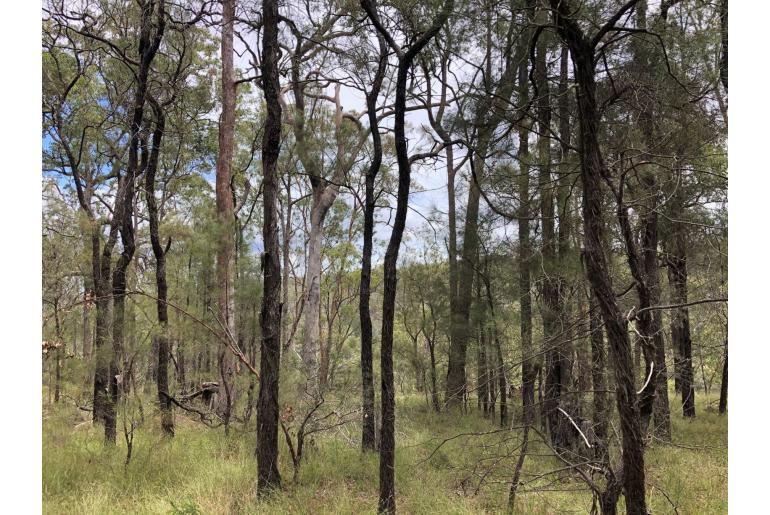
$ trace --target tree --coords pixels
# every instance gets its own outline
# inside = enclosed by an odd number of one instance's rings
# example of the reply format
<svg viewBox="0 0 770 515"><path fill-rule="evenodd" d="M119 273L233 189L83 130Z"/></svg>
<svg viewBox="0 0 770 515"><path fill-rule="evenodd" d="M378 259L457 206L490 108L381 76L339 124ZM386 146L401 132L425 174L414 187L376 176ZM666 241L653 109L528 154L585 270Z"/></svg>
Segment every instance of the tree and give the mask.
<svg viewBox="0 0 770 515"><path fill-rule="evenodd" d="M394 130L399 179L398 184L396 213L393 228L385 256L384 266L383 318L381 336L382 425L380 447L380 477L378 511L390 513L395 513L395 486L394 482L395 436L394 432L395 407L392 353L393 343L393 330L397 275L396 265L406 220L407 208L411 176L411 167L405 134L406 90L408 76L415 58L438 32L446 21L454 5L454 0L446 0L426 30L404 50L396 43L389 31L382 25L374 2L362 0L362 6L375 28L383 37L398 57L395 104L394 109Z"/></svg>
<svg viewBox="0 0 770 515"><path fill-rule="evenodd" d="M379 51L376 71L370 88L365 93L369 129L372 135L373 152L370 164L365 176L364 222L359 301L359 313L361 337L362 412L362 450L367 451L375 451L377 444L375 438L375 393L374 389L372 320L370 311L372 255L374 228L374 217L376 204L375 183L382 161L383 153L381 136L379 130L377 112L377 102L386 72L388 47L382 34L376 30ZM369 9L376 13L376 0L370 0Z"/></svg>
<svg viewBox="0 0 770 515"><path fill-rule="evenodd" d="M161 413L161 427L165 435L173 437L174 429L172 406L169 392L168 367L170 355L168 333L168 308L167 304L168 288L166 277L166 255L170 247L170 238L165 247L162 245L159 232L159 215L155 195L155 178L157 170L159 154L165 126L165 116L161 106L152 98L150 102L155 116L155 126L152 136L152 147L145 175L145 190L149 217L151 243L156 262L157 310L157 315L160 328L157 338L158 357L157 364L157 387L158 397Z"/></svg>
<svg viewBox="0 0 770 515"><path fill-rule="evenodd" d="M605 324L614 363L617 407L620 415L623 444L623 481L628 513L646 514L644 455L631 349L627 328L627 321L618 307L607 265L607 261L602 242L603 232L601 213L601 182L608 174L598 139L600 118L596 96L596 48L606 34L616 29L616 25L623 15L635 6L637 0L628 1L591 36L587 36L571 16L574 11L569 3L558 0L551 0L552 16L559 35L569 47L575 71L580 132L581 181L583 186L584 256L588 278L595 293Z"/></svg>
<svg viewBox="0 0 770 515"><path fill-rule="evenodd" d="M260 362L260 384L257 415L257 435L258 493L280 487L281 478L278 469L278 421L279 411L278 402L281 342L281 316L280 299L281 277L278 235L277 204L278 191L277 176L277 166L280 148L281 126L281 114L278 60L279 55L278 32L279 13L277 0L265 0L263 4L262 71L262 85L267 109L262 144L263 196L263 240L265 249L262 259L264 290L261 314L261 324L262 336Z"/></svg>
<svg viewBox="0 0 770 515"><path fill-rule="evenodd" d="M236 0L223 0L221 50L222 74L221 80L222 112L220 119L219 140L219 148L216 171L216 201L218 220L221 225L219 246L217 252L218 317L222 330L222 340L234 340L236 332L235 325L234 258L235 247L234 238L234 208L231 188L234 141L236 89L233 59L233 46ZM235 368L234 358L225 346L220 346L218 353L218 364L221 383L218 410L225 424L225 431L228 433L232 408L236 393L234 384Z"/></svg>
<svg viewBox="0 0 770 515"><path fill-rule="evenodd" d="M509 23L505 34L502 72L494 87L489 81L485 81L483 91L475 107L476 117L473 123L477 131L475 147L471 157L475 177L470 184L467 203L461 253L461 263L458 269L458 292L452 317L452 332L447 383L446 404L450 407L458 406L465 392L465 368L469 327L470 308L472 297L472 284L478 251L478 224L480 193L478 178L483 176L487 157L492 150L493 137L498 126L506 116L509 99L513 91L519 66L526 49L525 45L514 45L519 51L512 51L516 35L514 23ZM491 42L487 39L486 58L487 75L491 75L492 68L491 55ZM510 9L513 16L514 2L510 2Z"/></svg>

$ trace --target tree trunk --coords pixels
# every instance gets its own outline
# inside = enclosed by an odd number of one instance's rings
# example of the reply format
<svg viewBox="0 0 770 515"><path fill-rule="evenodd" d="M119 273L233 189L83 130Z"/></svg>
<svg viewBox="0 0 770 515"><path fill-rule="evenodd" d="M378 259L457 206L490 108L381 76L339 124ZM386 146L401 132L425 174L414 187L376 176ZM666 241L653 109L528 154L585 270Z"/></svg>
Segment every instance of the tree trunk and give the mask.
<svg viewBox="0 0 770 515"><path fill-rule="evenodd" d="M314 188L310 219L310 230L307 251L306 273L305 277L307 293L304 309L305 310L304 339L301 351L301 355L305 370L309 394L315 394L318 387L319 375L318 357L320 336L320 286L321 264L321 249L323 234L323 222L326 212L321 204L320 196L323 191Z"/></svg>
<svg viewBox="0 0 770 515"><path fill-rule="evenodd" d="M468 340L470 333L470 315L472 299L472 284L475 273L478 248L478 219L480 196L479 186L475 181L471 181L469 192L463 237L462 256L458 271L458 293L454 307L455 311L451 315L451 334L446 389L446 403L448 408L457 408L467 392L465 365L466 361ZM471 159L475 159L475 169L480 171L484 169L485 158L481 152L485 152L481 143L479 149Z"/></svg>
<svg viewBox="0 0 770 515"><path fill-rule="evenodd" d="M109 267L106 271L106 276L101 276L104 268L101 264L102 257L99 251L100 239L96 221L92 221L93 226L92 247L92 265L94 273L96 317L95 335L93 352L95 359L93 408L93 423L105 424L105 419L108 393L109 371L109 358L110 350L106 346L109 335L109 324L111 291L109 279ZM111 266L107 258L107 267Z"/></svg>
<svg viewBox="0 0 770 515"><path fill-rule="evenodd" d="M260 383L257 414L257 459L258 471L257 490L258 494L280 487L281 480L278 468L279 379L281 342L281 310L280 301L281 277L278 235L277 204L278 191L277 176L277 166L280 148L281 119L280 92L278 61L280 53L278 42L278 25L279 13L277 0L264 0L262 14L263 25L262 56L262 81L267 110L262 144L263 188L263 238L265 251L262 260L264 288L261 315L261 328L262 336L260 362ZM234 11L233 0L225 0L229 5L230 12Z"/></svg>
<svg viewBox="0 0 770 515"><path fill-rule="evenodd" d="M623 479L628 513L646 514L645 479L643 443L636 395L633 360L626 319L618 307L603 245L602 196L601 183L609 174L604 162L598 138L599 134L600 115L596 99L596 84L595 37L589 40L572 16L572 5L562 0L551 0L553 20L559 34L570 47L577 84L576 90L580 128L581 180L583 186L584 256L588 278L595 293L604 320L614 364L616 387L616 398L620 421L622 440ZM624 10L634 6L630 2L618 13L621 17Z"/></svg>
<svg viewBox="0 0 770 515"><path fill-rule="evenodd" d="M122 251L113 271L112 278L113 313L113 349L109 369L109 397L105 414L105 438L109 443L116 444L116 410L120 396L121 384L124 380L123 359L125 312L125 295L127 284L127 270L133 258L135 247L133 210L136 178L141 173L140 166L145 166L147 156L143 155L140 163L140 144L143 149L147 146L140 133L143 123L150 69L161 42L165 26L165 1L161 0L157 3L157 14L155 2L146 2L142 7L141 25L138 46L140 59L136 80L132 109L132 117L129 135L129 148L126 174L120 177L113 217L119 229L122 246ZM157 16L157 20L153 23L153 15ZM113 241L113 233L109 238Z"/></svg>
<svg viewBox="0 0 770 515"><path fill-rule="evenodd" d="M436 360L435 353L435 342L433 338L427 339L430 361L431 398L433 410L437 413L441 411L437 384Z"/></svg>
<svg viewBox="0 0 770 515"><path fill-rule="evenodd" d="M57 347L56 347L55 370L55 379L54 402L59 403L61 392L61 356L64 349L64 343L62 335L59 313L59 308L58 297L54 299L54 316L56 340Z"/></svg>
<svg viewBox="0 0 770 515"><path fill-rule="evenodd" d="M695 394L693 381L692 348L689 319L689 312L687 306L673 309L671 316L671 329L673 346L680 348L680 379L683 417L695 417ZM686 242L682 229L677 227L674 234L668 257L668 273L671 292L671 298L674 304L684 304L688 303Z"/></svg>
<svg viewBox="0 0 770 515"><path fill-rule="evenodd" d="M606 359L604 336L601 320L601 313L595 296L592 292L589 310L589 320L591 347L591 370L593 397L593 408L594 430L597 441L596 457L600 458L607 452L607 444L609 416L607 398Z"/></svg>
<svg viewBox="0 0 770 515"><path fill-rule="evenodd" d="M487 156L492 138L498 126L510 111L508 102L516 82L517 72L527 44L520 44L515 52L508 52L505 61L505 67L494 91L482 96L481 104L477 106L477 118L474 123L478 128L478 142L471 158L471 166L475 176L470 183L466 211L463 242L461 253L461 261L456 269L457 279L457 294L454 304L451 308L450 329L450 344L446 391L446 403L448 407L458 407L467 392L465 367L468 341L470 330L470 309L472 298L472 285L478 250L478 224L480 193L478 181L483 177ZM510 49L514 44L516 24L510 22L506 38ZM487 53L491 52L491 44L488 38ZM492 28L488 27L487 33L489 38ZM491 60L487 58L488 66L491 66Z"/></svg>
<svg viewBox="0 0 770 515"><path fill-rule="evenodd" d="M660 197L656 171L648 165L641 168L640 179L646 200L641 211L642 225L641 251L639 257L630 234L627 213L623 210L621 224L625 224L629 264L636 281L640 310L660 303L660 294L658 256L658 211L660 207ZM648 311L637 317L646 364L644 381L650 374L650 380L643 389L641 396L641 414L642 430L646 433L651 415L655 417L654 435L668 441L671 433L668 401L667 376L665 358L665 345L662 335L660 313ZM639 91L635 97L639 105L639 125L642 135L644 150L641 157L643 161L653 161L650 153L656 150L654 118L654 106L648 97L653 86L645 83L654 80L655 74L649 53L643 41L633 41L633 51ZM637 6L637 28L647 30L647 0L640 0Z"/></svg>
<svg viewBox="0 0 770 515"><path fill-rule="evenodd" d="M397 49L398 63L394 109L394 133L398 170L397 204L393 228L384 259L384 281L381 341L381 402L382 418L380 444L379 489L378 512L394 514L396 510L395 487L395 411L393 357L393 337L396 293L397 289L397 272L396 268L400 246L405 226L411 177L411 170L405 133L406 91L407 79L411 71L413 60L438 32L447 20L454 4L454 0L446 0L428 29L406 50ZM385 37L384 29L380 23L375 0L362 0L361 4L378 31Z"/></svg>
<svg viewBox="0 0 770 515"><path fill-rule="evenodd" d="M477 393L478 405L484 415L487 416L490 410L489 401L491 394L490 376L488 372L487 357L486 316L486 307L481 295L481 282L480 273L477 271L476 288L477 326Z"/></svg>
<svg viewBox="0 0 770 515"><path fill-rule="evenodd" d="M165 436L172 437L174 433L173 415L169 389L168 370L170 355L168 329L168 309L167 305L168 289L166 274L166 255L169 245L164 249L161 243L159 231L159 214L155 196L155 181L161 144L165 128L165 116L160 106L151 98L151 104L155 117L155 127L152 139L152 147L145 175L145 190L150 230L151 244L156 263L156 280L157 296L156 305L159 328L155 338L155 342L157 346L157 360L156 377L157 393L161 416L161 428Z"/></svg>
<svg viewBox="0 0 770 515"><path fill-rule="evenodd" d="M362 451L376 451L375 424L375 401L372 342L373 333L370 309L372 256L375 204L375 183L382 161L382 145L376 113L377 101L386 70L388 49L382 34L377 33L379 52L378 67L370 90L366 92L367 113L372 137L373 151L372 160L365 176L364 225L361 273L359 291L359 315L361 331L362 416ZM371 9L376 10L375 3L371 2ZM435 380L433 385L435 390Z"/></svg>
<svg viewBox="0 0 770 515"><path fill-rule="evenodd" d="M497 381L498 385L500 402L500 421L501 427L506 427L508 423L507 391L508 387L505 372L505 362L503 356L502 348L498 331L491 286L489 277L486 273L484 280L489 311L491 317L492 331L492 339L494 343L496 355L496 368L494 373L494 377Z"/></svg>
<svg viewBox="0 0 770 515"><path fill-rule="evenodd" d="M221 52L222 70L221 86L222 90L222 110L219 129L219 148L216 166L216 207L219 224L219 239L216 258L218 301L218 317L222 333L218 348L218 364L221 387L216 410L223 420L226 435L229 431L230 417L236 394L234 384L235 368L234 357L225 342L231 342L235 337L234 253L235 249L234 232L234 209L231 189L235 120L235 75L233 61L233 29L235 13L235 0L223 0Z"/></svg>
<svg viewBox="0 0 770 515"><path fill-rule="evenodd" d="M719 414L725 414L727 409L728 378L728 339L726 333L724 348L724 358L720 391L719 407L718 410Z"/></svg>
<svg viewBox="0 0 770 515"><path fill-rule="evenodd" d="M535 71L535 82L537 86L537 106L539 133L537 145L538 157L538 181L540 196L540 210L542 229L542 266L543 274L541 278L543 302L541 308L543 327L543 346L546 359L545 390L543 410L547 421L552 444L557 449L566 449L572 446L572 436L571 423L559 410L563 403L562 396L569 385L569 363L571 346L564 322L563 314L564 308L561 296L561 282L556 265L557 253L557 244L555 232L555 214L551 171L550 138L551 111L549 85L547 78L547 49L545 37L541 36L538 40L536 48ZM535 16L536 22L543 23L547 21L543 16L548 14L543 10L539 10Z"/></svg>
<svg viewBox="0 0 770 515"><path fill-rule="evenodd" d="M532 338L531 262L530 225L530 219L531 214L529 184L529 164L530 158L528 142L529 134L529 121L525 121L519 129L519 145L517 153L517 159L519 163L518 192L520 203L518 213L518 246L520 325L520 331L522 354L521 372L522 378L522 397L523 419L524 425L528 426L533 424L535 420L535 390L536 368ZM522 62L519 66L518 73L519 93L520 103L527 103L529 96L526 63Z"/></svg>
<svg viewBox="0 0 770 515"><path fill-rule="evenodd" d="M399 60L396 90L394 131L399 174L396 213L392 232L384 259L384 269L381 344L381 409L382 417L380 437L379 490L378 512L383 513L395 514L396 509L395 492L395 411L393 357L393 337L397 280L397 271L396 266L402 237L405 225L411 176L411 170L408 158L405 134L405 112L407 76L411 67L411 61L400 56Z"/></svg>
<svg viewBox="0 0 770 515"><path fill-rule="evenodd" d="M91 358L93 335L93 329L91 319L91 309L93 305L94 292L93 289L93 278L84 277L83 320L83 337L82 354L85 361L87 361Z"/></svg>

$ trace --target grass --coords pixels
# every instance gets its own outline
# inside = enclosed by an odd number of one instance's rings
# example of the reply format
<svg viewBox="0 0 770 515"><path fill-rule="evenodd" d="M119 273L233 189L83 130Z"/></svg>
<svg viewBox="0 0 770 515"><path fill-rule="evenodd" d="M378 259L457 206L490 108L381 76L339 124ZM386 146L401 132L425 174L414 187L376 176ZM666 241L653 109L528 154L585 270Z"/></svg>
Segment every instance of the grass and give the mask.
<svg viewBox="0 0 770 515"><path fill-rule="evenodd" d="M244 513L294 514L352 514L375 513L377 502L378 456L359 452L358 427L350 426L319 436L306 455L297 484L291 482L291 468L287 449L281 440L281 467L284 489L263 501L255 500L255 432L236 429L226 438L221 430L209 429L178 414L176 437L169 441L162 438L155 418L151 414L135 434L133 459L125 467L125 441L113 449L103 446L101 430L87 422L87 414L64 404L44 409L43 440L43 512L50 514L221 514ZM493 423L474 414L463 417L431 413L419 396L397 398L397 434L396 483L398 511L412 514L433 513L448 514L497 513L505 510L510 473L518 453L519 434L511 431L454 438L433 452L443 440L464 433L488 433L497 429ZM649 509L654 513L673 513L672 502L681 513L727 513L727 419L704 408L715 399L700 394L696 420L682 420L680 403L671 395L674 445L653 444L646 452ZM516 512L540 514L590 512L592 496L579 479L567 472L552 472L564 466L534 439L524 467ZM480 477L485 474L484 486L475 492Z"/></svg>

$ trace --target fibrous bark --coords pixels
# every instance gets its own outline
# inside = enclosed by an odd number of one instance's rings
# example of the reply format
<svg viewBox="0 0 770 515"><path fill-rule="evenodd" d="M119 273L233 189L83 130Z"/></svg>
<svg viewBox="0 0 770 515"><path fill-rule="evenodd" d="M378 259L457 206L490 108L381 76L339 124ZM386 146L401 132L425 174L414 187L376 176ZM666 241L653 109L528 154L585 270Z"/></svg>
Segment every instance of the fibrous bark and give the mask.
<svg viewBox="0 0 770 515"><path fill-rule="evenodd" d="M223 0L221 51L222 73L221 83L222 93L222 110L219 129L219 148L216 167L216 209L220 226L216 262L218 297L218 316L223 342L233 341L236 333L235 321L234 264L235 254L233 197L231 193L232 165L234 146L235 114L235 75L233 61L233 48L235 8L235 0ZM218 363L221 387L216 410L224 422L226 434L229 430L231 413L236 394L234 386L235 372L235 360L227 345L219 344Z"/></svg>
<svg viewBox="0 0 770 515"><path fill-rule="evenodd" d="M279 13L277 0L264 0L262 14L263 24L262 81L267 110L262 145L263 189L263 238L265 250L262 259L264 289L261 313L261 328L262 334L260 364L260 383L257 413L257 436L258 494L268 490L280 487L281 480L278 468L279 379L281 342L281 310L280 301L281 277L278 235L277 202L278 197L277 166L280 148L281 114L278 60L280 52L278 41L278 25Z"/></svg>
<svg viewBox="0 0 770 515"><path fill-rule="evenodd" d="M636 394L633 360L626 319L618 307L603 245L602 196L601 184L609 172L604 163L599 140L600 113L596 97L596 65L595 48L604 35L613 29L617 21L637 2L631 1L623 5L594 36L589 39L574 19L574 7L564 0L551 0L553 19L559 35L570 48L575 74L580 133L581 181L583 189L584 255L588 279L595 293L605 324L615 371L616 399L620 420L622 439L623 480L628 514L646 514L645 479L643 443Z"/></svg>

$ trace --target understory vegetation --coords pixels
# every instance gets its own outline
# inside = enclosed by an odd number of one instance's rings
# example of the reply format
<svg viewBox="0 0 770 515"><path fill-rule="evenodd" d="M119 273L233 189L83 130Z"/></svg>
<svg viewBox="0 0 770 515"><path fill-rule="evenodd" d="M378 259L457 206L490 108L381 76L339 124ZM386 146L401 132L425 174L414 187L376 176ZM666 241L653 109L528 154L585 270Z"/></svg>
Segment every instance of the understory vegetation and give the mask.
<svg viewBox="0 0 770 515"><path fill-rule="evenodd" d="M255 433L234 428L229 437L224 437L221 430L210 430L185 417L176 417L177 434L173 440L164 439L152 410L147 411L144 429L136 436L132 461L125 466L125 441L114 447L104 447L99 430L91 424L89 414L70 405L56 405L44 409L43 464L44 513L115 514L121 513L210 514L252 513L277 514L354 514L377 513L377 454L361 453L358 435L361 426L354 423L318 437L296 482L288 483L281 494L259 502L255 499ZM520 442L520 431L482 435L500 429L493 422L479 417L434 413L419 395L397 396L396 488L403 512L417 514L438 513L455 514L498 513L505 510L509 467L504 467L480 486L479 459L504 456L507 442ZM716 396L698 396L699 418L685 421L680 410L672 410L672 443L654 442L645 454L650 487L647 499L652 513L710 514L727 512L727 419L715 413ZM535 440L529 450L533 458L525 463L516 512L534 514L589 513L593 496L581 481L560 468L565 467L542 442ZM280 442L281 470L290 478L291 461L284 441Z"/></svg>

